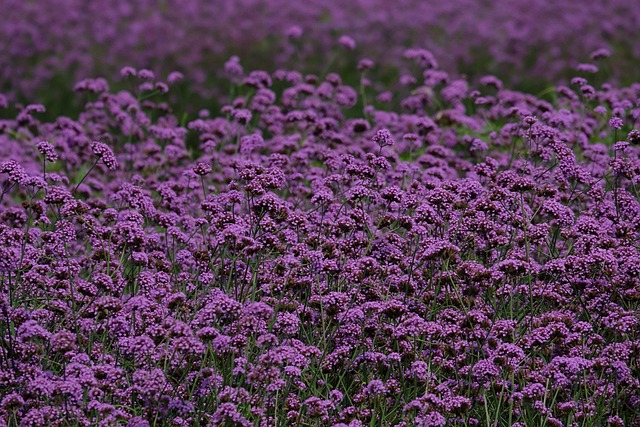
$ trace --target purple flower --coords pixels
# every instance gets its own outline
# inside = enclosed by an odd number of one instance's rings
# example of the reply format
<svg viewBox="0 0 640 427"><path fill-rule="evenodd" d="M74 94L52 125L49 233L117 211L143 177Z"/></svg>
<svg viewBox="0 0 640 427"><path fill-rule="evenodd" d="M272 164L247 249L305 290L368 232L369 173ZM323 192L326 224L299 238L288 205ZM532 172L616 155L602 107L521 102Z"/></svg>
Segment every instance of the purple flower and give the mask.
<svg viewBox="0 0 640 427"><path fill-rule="evenodd" d="M598 106L594 108L594 111L595 113L603 115L607 113L607 111L605 107L603 106Z"/></svg>
<svg viewBox="0 0 640 427"><path fill-rule="evenodd" d="M98 141L93 141L91 144L91 148L92 152L98 156L103 162L109 170L116 170L118 166L117 160L113 152L110 147L103 143Z"/></svg>
<svg viewBox="0 0 640 427"><path fill-rule="evenodd" d="M372 141L379 145L381 148L387 146L392 146L395 142L390 132L386 129L381 129L376 132L377 133L373 136Z"/></svg>
<svg viewBox="0 0 640 427"><path fill-rule="evenodd" d="M227 73L232 76L241 76L244 72L243 68L240 64L240 60L239 57L234 55L224 64L224 68Z"/></svg>
<svg viewBox="0 0 640 427"><path fill-rule="evenodd" d="M348 50L354 50L356 46L356 43L354 39L346 35L342 35L339 39L338 42L339 44Z"/></svg>
<svg viewBox="0 0 640 427"><path fill-rule="evenodd" d="M250 134L252 135L243 136L240 141L240 150L241 154L248 155L254 150L262 148L265 144L263 139L261 135L257 134Z"/></svg>
<svg viewBox="0 0 640 427"><path fill-rule="evenodd" d="M483 380L488 379L495 377L499 375L501 371L499 367L495 365L494 361L486 359L476 362L473 366L473 373L474 377L478 378Z"/></svg>
<svg viewBox="0 0 640 427"><path fill-rule="evenodd" d="M196 175L203 176L210 174L212 171L212 167L208 164L203 162L199 162L193 169L193 170Z"/></svg>
<svg viewBox="0 0 640 427"><path fill-rule="evenodd" d="M14 393L10 393L0 401L0 407L10 412L19 409L23 406L25 402L21 395Z"/></svg>
<svg viewBox="0 0 640 427"><path fill-rule="evenodd" d="M144 80L151 81L155 79L155 74L150 70L146 69L142 69L138 71L137 75L140 79Z"/></svg>
<svg viewBox="0 0 640 427"><path fill-rule="evenodd" d="M135 416L137 417L132 417L127 423L127 427L150 427L150 423L141 416Z"/></svg>
<svg viewBox="0 0 640 427"><path fill-rule="evenodd" d="M605 48L601 48L594 51L590 54L591 59L593 60L597 60L609 57L611 55L611 51L609 49Z"/></svg>
<svg viewBox="0 0 640 427"><path fill-rule="evenodd" d="M583 72L594 73L598 72L598 68L596 65L592 64L585 63L581 63L575 68L579 71Z"/></svg>
<svg viewBox="0 0 640 427"><path fill-rule="evenodd" d="M58 156L53 145L46 141L42 141L37 143L37 147L40 153L44 156L47 161L51 162L55 162L58 158Z"/></svg>
<svg viewBox="0 0 640 427"><path fill-rule="evenodd" d="M623 151L629 147L630 143L626 141L619 141L614 144L613 149L616 151Z"/></svg>
<svg viewBox="0 0 640 427"><path fill-rule="evenodd" d="M8 160L0 163L0 173L5 173L9 175L10 180L15 182L19 184L27 184L29 181L29 176L22 166L17 162L13 160Z"/></svg>
<svg viewBox="0 0 640 427"><path fill-rule="evenodd" d="M178 71L174 71L168 74L167 81L170 84L175 84L184 79L184 75L180 72Z"/></svg>
<svg viewBox="0 0 640 427"><path fill-rule="evenodd" d="M252 423L250 422L238 412L236 405L230 402L226 402L219 405L219 406L213 414L211 418L211 426L221 427L227 425L233 425L243 427L251 427Z"/></svg>
<svg viewBox="0 0 640 427"><path fill-rule="evenodd" d="M244 109L237 109L232 112L232 115L234 119L235 119L237 123L244 125L250 122L252 117L252 114L250 110Z"/></svg>
<svg viewBox="0 0 640 427"><path fill-rule="evenodd" d="M303 34L303 30L300 26L294 25L296 26L292 26L286 30L286 35L287 37L292 39L296 39L300 38Z"/></svg>
<svg viewBox="0 0 640 427"><path fill-rule="evenodd" d="M255 71L251 71L244 81L244 84L251 87L260 88L269 88L272 84L272 80L270 75L265 71L257 70Z"/></svg>
<svg viewBox="0 0 640 427"><path fill-rule="evenodd" d="M480 79L480 83L486 86L490 86L500 90L503 88L503 84L501 80L494 76L490 75L489 76L485 76Z"/></svg>
<svg viewBox="0 0 640 427"><path fill-rule="evenodd" d="M443 415L438 412L434 412L430 412L422 416L417 416L415 420L417 424L423 427L444 427L447 423L446 419Z"/></svg>
<svg viewBox="0 0 640 427"><path fill-rule="evenodd" d="M433 55L430 51L423 49L407 49L404 54L405 58L412 59L422 67L426 69L433 69L438 68L438 64Z"/></svg>
<svg viewBox="0 0 640 427"><path fill-rule="evenodd" d="M587 80L581 77L575 77L571 79L571 83L572 85L583 86L587 84Z"/></svg>
<svg viewBox="0 0 640 427"><path fill-rule="evenodd" d="M120 75L125 78L138 76L137 75L137 71L135 68L128 66L124 66L120 71Z"/></svg>
<svg viewBox="0 0 640 427"><path fill-rule="evenodd" d="M20 325L17 331L17 335L18 339L24 342L30 341L36 339L47 340L51 337L51 333L38 324L35 320L30 320Z"/></svg>
<svg viewBox="0 0 640 427"><path fill-rule="evenodd" d="M630 144L635 145L640 145L640 131L636 129L631 130L628 135L628 140Z"/></svg>
<svg viewBox="0 0 640 427"><path fill-rule="evenodd" d="M364 71L372 69L376 63L372 60L367 58L363 58L365 59L360 60L357 65L357 69L360 71Z"/></svg>
<svg viewBox="0 0 640 427"><path fill-rule="evenodd" d="M60 330L51 336L51 347L52 351L59 352L64 352L76 349L76 345L77 335L67 330Z"/></svg>
<svg viewBox="0 0 640 427"><path fill-rule="evenodd" d="M79 92L84 91L95 93L101 93L109 91L109 85L107 81L101 77L97 79L85 79L79 82L74 86L74 90Z"/></svg>
<svg viewBox="0 0 640 427"><path fill-rule="evenodd" d="M622 119L619 117L612 117L609 121L609 126L614 129L620 129L622 128L624 123Z"/></svg>
<svg viewBox="0 0 640 427"><path fill-rule="evenodd" d="M615 415L607 418L607 421L611 427L623 427L625 424L622 418L617 415Z"/></svg>

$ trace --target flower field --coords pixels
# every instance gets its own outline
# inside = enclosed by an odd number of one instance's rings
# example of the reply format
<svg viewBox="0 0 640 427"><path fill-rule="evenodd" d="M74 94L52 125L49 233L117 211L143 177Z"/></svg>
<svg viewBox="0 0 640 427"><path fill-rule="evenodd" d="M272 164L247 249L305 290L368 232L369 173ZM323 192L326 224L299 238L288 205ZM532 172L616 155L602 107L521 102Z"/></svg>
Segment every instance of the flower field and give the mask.
<svg viewBox="0 0 640 427"><path fill-rule="evenodd" d="M0 25L0 426L232 426L429 427L640 426L640 8L631 0L575 3L569 0L528 2L382 0L285 2L281 0L151 0L106 2L0 0L0 8L8 11Z"/></svg>

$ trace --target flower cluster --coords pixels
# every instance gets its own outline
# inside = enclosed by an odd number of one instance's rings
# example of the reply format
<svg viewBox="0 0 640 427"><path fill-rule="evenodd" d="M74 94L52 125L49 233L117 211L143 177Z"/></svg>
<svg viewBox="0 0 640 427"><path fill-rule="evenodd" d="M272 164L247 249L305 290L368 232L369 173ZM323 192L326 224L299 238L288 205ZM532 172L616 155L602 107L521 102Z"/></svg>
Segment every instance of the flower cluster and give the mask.
<svg viewBox="0 0 640 427"><path fill-rule="evenodd" d="M386 0L366 0L346 5L340 0L310 0L302 5L283 0L218 0L214 5L205 0L136 1L135 6L125 0L119 0L99 5L81 5L75 0L39 0L37 6L28 2L5 0L0 35L0 87L31 96L40 92L44 81L48 82L47 91L59 96L60 80L77 90L98 93L108 90L106 79L85 79L95 75L114 75L125 63L143 70L127 67L123 77L141 77L152 88L155 76L168 76L167 83L176 84L186 75L200 92L216 93L208 83L212 64L222 62L231 50L250 62L251 67L295 65L300 58L315 64L331 61L336 52L364 52L369 57L360 64L366 69L375 64L382 67L401 65L403 55L427 69L441 65L446 71L473 74L499 73L501 78L526 84L529 76L558 77L577 64L582 73L591 74L601 68L625 80L638 76L635 65L640 57L639 30L640 11L634 0L584 1L578 8L573 0L538 1L516 0L499 0L491 2L407 0L393 8ZM236 60L226 69L234 74L243 69ZM350 63L346 54L340 62ZM164 91L167 85L155 88Z"/></svg>
<svg viewBox="0 0 640 427"><path fill-rule="evenodd" d="M640 86L598 85L580 76L545 99L511 89L495 76L484 76L477 85L443 71L431 51L412 49L405 53L420 70L391 81L377 81L365 73L374 61L365 59L351 70L363 76L357 89L338 73L307 75L295 70L245 72L238 57L226 63L228 95L210 96L211 110L186 113L173 83L189 84L189 77L174 73L164 84L150 69L122 68L131 90L112 90L104 79L78 82L82 113L46 119L44 105L6 102L0 135L0 424L27 426L72 425L262 426L303 425L359 426L578 425L638 425L640 398L640 247ZM108 8L99 15L106 21L139 13L137 7L119 4L118 15ZM176 20L201 17L194 8L176 8ZM97 25L99 40L112 41L111 27ZM293 44L304 36L304 26L287 32ZM358 50L361 41L342 37L341 45ZM163 27L161 10L144 22ZM140 26L140 37L151 28Z"/></svg>

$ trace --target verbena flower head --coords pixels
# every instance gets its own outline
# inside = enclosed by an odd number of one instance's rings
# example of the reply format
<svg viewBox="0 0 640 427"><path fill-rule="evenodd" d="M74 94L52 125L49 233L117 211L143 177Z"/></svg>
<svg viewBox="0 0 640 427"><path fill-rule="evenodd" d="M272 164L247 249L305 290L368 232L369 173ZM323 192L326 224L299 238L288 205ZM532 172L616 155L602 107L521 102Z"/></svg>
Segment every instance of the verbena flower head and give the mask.
<svg viewBox="0 0 640 427"><path fill-rule="evenodd" d="M612 117L609 121L609 126L614 129L622 129L624 123L622 119L619 117Z"/></svg>
<svg viewBox="0 0 640 427"><path fill-rule="evenodd" d="M40 141L36 145L40 153L44 156L47 161L51 162L55 162L58 158L58 156L53 145L46 141Z"/></svg>
<svg viewBox="0 0 640 427"><path fill-rule="evenodd" d="M375 134L372 139L375 143L381 147L381 148L387 146L392 146L395 142L389 130L385 129L380 129Z"/></svg>
<svg viewBox="0 0 640 427"><path fill-rule="evenodd" d="M210 174L212 171L212 167L208 164L203 162L199 162L193 169L193 170L196 175L203 176Z"/></svg>
<svg viewBox="0 0 640 427"><path fill-rule="evenodd" d="M338 43L345 48L349 50L354 50L356 46L356 43L354 39L349 36L345 35L344 35L339 38Z"/></svg>
<svg viewBox="0 0 640 427"><path fill-rule="evenodd" d="M97 141L93 141L91 144L91 149L94 154L98 156L107 167L108 169L112 170L116 170L118 166L118 163L114 153L111 148L107 145L101 142Z"/></svg>

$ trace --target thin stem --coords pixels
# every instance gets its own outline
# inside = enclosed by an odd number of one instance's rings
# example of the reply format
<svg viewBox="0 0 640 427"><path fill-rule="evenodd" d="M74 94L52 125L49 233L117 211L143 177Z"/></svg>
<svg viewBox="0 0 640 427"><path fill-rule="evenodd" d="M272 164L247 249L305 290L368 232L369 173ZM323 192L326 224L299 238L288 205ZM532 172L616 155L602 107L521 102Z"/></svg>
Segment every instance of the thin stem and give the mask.
<svg viewBox="0 0 640 427"><path fill-rule="evenodd" d="M95 167L97 164L99 160L96 160L95 162L83 177L74 188L72 191L72 194L75 193L78 188L84 181L91 172Z"/></svg>

